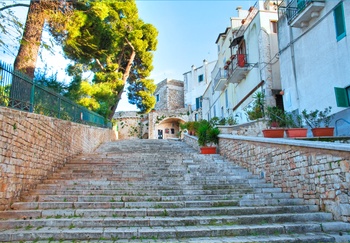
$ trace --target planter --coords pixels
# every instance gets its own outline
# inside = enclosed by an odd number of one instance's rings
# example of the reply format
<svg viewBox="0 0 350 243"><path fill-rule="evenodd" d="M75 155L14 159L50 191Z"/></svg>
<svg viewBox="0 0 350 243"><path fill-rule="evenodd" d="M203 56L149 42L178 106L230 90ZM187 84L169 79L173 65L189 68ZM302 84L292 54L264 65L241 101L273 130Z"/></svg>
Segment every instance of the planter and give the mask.
<svg viewBox="0 0 350 243"><path fill-rule="evenodd" d="M333 136L334 134L334 127L323 127L321 128L315 128L311 129L312 132L314 137L318 137Z"/></svg>
<svg viewBox="0 0 350 243"><path fill-rule="evenodd" d="M305 128L289 128L287 129L286 130L286 136L290 138L303 137L307 137L307 130L309 129Z"/></svg>
<svg viewBox="0 0 350 243"><path fill-rule="evenodd" d="M262 130L264 137L269 138L282 138L284 137L284 133L285 129L264 129L266 130Z"/></svg>
<svg viewBox="0 0 350 243"><path fill-rule="evenodd" d="M200 147L201 154L216 154L216 147L214 146L210 147Z"/></svg>

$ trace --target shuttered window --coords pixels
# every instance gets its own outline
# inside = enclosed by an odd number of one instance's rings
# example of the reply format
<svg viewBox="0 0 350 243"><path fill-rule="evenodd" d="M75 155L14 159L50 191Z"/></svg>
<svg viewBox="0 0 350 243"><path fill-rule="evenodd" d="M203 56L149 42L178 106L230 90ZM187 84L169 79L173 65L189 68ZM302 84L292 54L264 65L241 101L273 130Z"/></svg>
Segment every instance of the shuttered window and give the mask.
<svg viewBox="0 0 350 243"><path fill-rule="evenodd" d="M202 96L201 96L197 98L196 99L196 110L197 110L202 107Z"/></svg>
<svg viewBox="0 0 350 243"><path fill-rule="evenodd" d="M337 41L339 41L346 36L346 29L344 15L343 3L342 2L336 6L334 10L334 14L335 28Z"/></svg>
<svg viewBox="0 0 350 243"><path fill-rule="evenodd" d="M350 94L350 87L344 88L334 87L336 99L337 105L339 107L349 107L350 105L350 99L349 101Z"/></svg>

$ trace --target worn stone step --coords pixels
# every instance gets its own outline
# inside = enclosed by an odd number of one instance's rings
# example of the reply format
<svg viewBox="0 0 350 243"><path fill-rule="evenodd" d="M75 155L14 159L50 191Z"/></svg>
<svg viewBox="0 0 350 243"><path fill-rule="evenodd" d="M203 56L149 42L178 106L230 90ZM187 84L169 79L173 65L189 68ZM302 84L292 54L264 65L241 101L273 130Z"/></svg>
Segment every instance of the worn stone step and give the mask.
<svg viewBox="0 0 350 243"><path fill-rule="evenodd" d="M132 218L113 216L115 217L93 218L94 219L76 216L76 217L37 219L6 220L0 221L0 229L4 230L12 228L20 229L25 228L58 227L68 227L71 225L81 228L98 227L157 227L161 226L165 227L184 226L201 226L205 225L209 226L228 225L267 225L277 223L296 222L301 223L306 222L331 221L333 216L329 213L304 213L302 214L275 214L257 215L221 216L174 217L169 217L165 216L159 217L136 217Z"/></svg>
<svg viewBox="0 0 350 243"><path fill-rule="evenodd" d="M0 241L6 242L10 241L37 240L46 240L44 239L58 240L62 239L67 240L92 239L98 240L105 239L160 239L177 238L175 239L198 237L216 237L239 236L272 235L302 233L306 230L309 232L322 234L320 223L284 223L282 224L256 225L251 225L203 226L190 226L168 227L110 227L106 228L102 227L82 228L78 228L73 225L68 228L49 227L24 229L8 230L0 232Z"/></svg>
<svg viewBox="0 0 350 243"><path fill-rule="evenodd" d="M159 239L155 238L149 239L139 237L139 238L136 237L132 239L106 240L104 237L103 240L97 240L79 241L79 243L127 243L138 243L142 242L149 243L229 243L256 243L260 242L267 243L312 243L331 242L335 242L335 238L331 235L323 233L309 233L307 234L287 234L271 235L267 236L263 235L257 236L240 236L228 237L230 236L216 237L193 238L173 239L169 238L165 239ZM61 241L50 240L51 243L72 243L72 240L59 240ZM26 241L26 243L47 243L48 241L36 240L38 241ZM348 242L347 240L337 241L338 242Z"/></svg>
<svg viewBox="0 0 350 243"><path fill-rule="evenodd" d="M134 208L128 207L129 204L124 204L124 208L117 208L121 204L116 204L116 208L109 208L105 209L101 208L85 209L86 208L80 209L73 207L73 209L49 209L21 210L16 210L0 211L0 219L19 219L23 218L30 219L53 217L59 217L63 216L68 217L82 216L87 217L109 217L112 215L127 217L164 216L166 210L167 216L178 217L182 217L211 215L257 215L264 214L287 213L299 213L318 212L318 206L314 205L282 206L284 205L273 206L241 207L203 207L181 208L161 208L157 206L153 208ZM79 202L76 206L80 206Z"/></svg>
<svg viewBox="0 0 350 243"><path fill-rule="evenodd" d="M179 192L192 191L196 194L197 190L203 193L201 194L207 194L203 192L217 190L221 193L228 192L225 194L231 193L254 192L254 190L244 186L226 185L203 185L183 186L179 185L175 186L167 186L169 187L161 186L157 191L157 186L137 190L137 188L133 189L131 187L123 189L119 188L113 189L101 189L103 188L95 189L85 189L81 187L78 188L74 187L61 188L51 190L49 189L36 189L30 192L33 194L42 195L54 194L55 195L59 194L64 195L151 195L168 193L172 192L176 194ZM287 193L271 193L266 196L274 195L277 197L287 195Z"/></svg>
<svg viewBox="0 0 350 243"><path fill-rule="evenodd" d="M21 195L22 202L14 202L11 206L12 210L0 212L0 241L11 242L123 242L253 242L331 242L343 240L349 231L348 224L343 225L333 220L330 213L319 212L319 205L305 205L303 200L291 198L289 193L285 193L279 188L230 161L223 158L219 155L201 155L180 141L135 140L133 141L118 141L104 144L93 153L81 155L72 159L61 169L57 171L34 189Z"/></svg>

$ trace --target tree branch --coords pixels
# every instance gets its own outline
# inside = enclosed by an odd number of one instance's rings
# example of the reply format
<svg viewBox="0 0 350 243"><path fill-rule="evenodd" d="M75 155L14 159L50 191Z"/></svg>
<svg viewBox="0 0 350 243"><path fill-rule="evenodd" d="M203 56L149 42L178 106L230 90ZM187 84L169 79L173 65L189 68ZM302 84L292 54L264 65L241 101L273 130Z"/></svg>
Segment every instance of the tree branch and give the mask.
<svg viewBox="0 0 350 243"><path fill-rule="evenodd" d="M98 65L101 69L102 70L104 70L104 68L100 61L98 61L100 60L96 58L95 60Z"/></svg>
<svg viewBox="0 0 350 243"><path fill-rule="evenodd" d="M0 11L2 11L10 8L17 7L27 7L31 6L28 4L24 4L18 3L16 4L5 6L1 8L0 7Z"/></svg>

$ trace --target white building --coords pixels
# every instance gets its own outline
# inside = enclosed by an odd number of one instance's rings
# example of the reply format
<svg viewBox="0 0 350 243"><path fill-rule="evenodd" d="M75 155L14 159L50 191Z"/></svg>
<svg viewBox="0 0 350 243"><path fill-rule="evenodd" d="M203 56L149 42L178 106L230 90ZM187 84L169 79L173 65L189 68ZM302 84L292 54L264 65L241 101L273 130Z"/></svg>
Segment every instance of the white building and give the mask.
<svg viewBox="0 0 350 243"><path fill-rule="evenodd" d="M218 46L218 60L212 72L213 81L210 88L207 89L204 95L203 106L203 115L205 119L216 116L220 118L234 116L240 124L249 120L245 111L250 109L251 103L255 92L260 91L265 94L266 104L272 106L276 105L283 106L281 97L279 94L281 90L280 79L278 54L277 31L277 7L273 1L259 1L247 11L237 7L238 13L238 18L231 18L231 26L218 36L216 43ZM205 103L206 98L209 102Z"/></svg>
<svg viewBox="0 0 350 243"><path fill-rule="evenodd" d="M209 62L203 59L203 65L197 68L193 65L191 68L191 70L183 74L184 76L184 94L185 106L189 112L193 114L193 117L191 116L194 120L198 120L202 119L201 115L202 107L202 97L204 92L207 88L211 80L211 71L215 65L215 61Z"/></svg>
<svg viewBox="0 0 350 243"><path fill-rule="evenodd" d="M300 112L304 109L309 110L323 110L325 107L332 106L332 112L336 114L333 123L336 127L335 135L350 135L350 111L349 107L350 85L350 40L347 34L347 30L350 26L350 0L343 1L339 0L329 1L291 0L282 2L279 6L279 19L278 23L280 58L280 67L282 75L281 80L284 93L283 99L285 110L288 111Z"/></svg>

